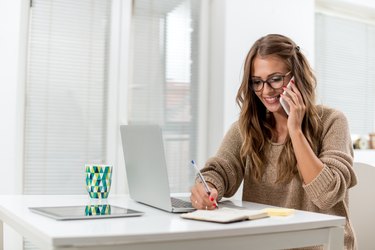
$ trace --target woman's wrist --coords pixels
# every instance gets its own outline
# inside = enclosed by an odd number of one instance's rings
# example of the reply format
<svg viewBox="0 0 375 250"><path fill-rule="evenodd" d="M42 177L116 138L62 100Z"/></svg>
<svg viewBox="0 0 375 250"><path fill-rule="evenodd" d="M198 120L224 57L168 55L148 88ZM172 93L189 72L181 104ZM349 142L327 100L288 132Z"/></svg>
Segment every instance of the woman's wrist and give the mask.
<svg viewBox="0 0 375 250"><path fill-rule="evenodd" d="M300 129L296 130L291 131L293 132L289 132L289 135L292 141L296 139L301 138L302 135L302 137L304 136L302 130Z"/></svg>

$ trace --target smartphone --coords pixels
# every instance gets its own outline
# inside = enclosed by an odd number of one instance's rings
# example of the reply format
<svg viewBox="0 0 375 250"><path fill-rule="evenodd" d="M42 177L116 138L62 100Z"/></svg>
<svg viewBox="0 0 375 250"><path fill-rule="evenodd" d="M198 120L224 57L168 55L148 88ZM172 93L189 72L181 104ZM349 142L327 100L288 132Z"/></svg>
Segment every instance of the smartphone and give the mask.
<svg viewBox="0 0 375 250"><path fill-rule="evenodd" d="M283 98L284 97L280 97L280 103L281 105L285 111L287 115L289 115L290 109L290 108L288 104ZM291 81L294 81L294 75L289 82L286 87L288 88L286 89L291 89ZM289 96L285 90L283 93L283 95L288 95L288 98Z"/></svg>

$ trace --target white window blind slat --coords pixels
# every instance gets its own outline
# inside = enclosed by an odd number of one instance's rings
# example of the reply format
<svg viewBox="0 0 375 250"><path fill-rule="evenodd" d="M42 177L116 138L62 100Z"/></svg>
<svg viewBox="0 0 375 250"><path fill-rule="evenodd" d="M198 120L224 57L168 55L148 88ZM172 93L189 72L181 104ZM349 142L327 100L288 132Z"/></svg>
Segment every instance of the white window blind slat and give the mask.
<svg viewBox="0 0 375 250"><path fill-rule="evenodd" d="M375 34L374 25L348 19L341 18L318 13L316 16L316 37L317 59L318 96L321 103L338 109L344 112L348 118L350 129L352 134L366 135L374 131L375 111L375 99L372 97L375 92L375 86L373 82L373 76L375 60L375 52L373 47Z"/></svg>
<svg viewBox="0 0 375 250"><path fill-rule="evenodd" d="M26 89L24 158L24 194L85 194L84 181L84 163L100 163L105 161L107 101L107 53L111 0L84 0L80 1L68 0L33 0L30 19L28 67Z"/></svg>

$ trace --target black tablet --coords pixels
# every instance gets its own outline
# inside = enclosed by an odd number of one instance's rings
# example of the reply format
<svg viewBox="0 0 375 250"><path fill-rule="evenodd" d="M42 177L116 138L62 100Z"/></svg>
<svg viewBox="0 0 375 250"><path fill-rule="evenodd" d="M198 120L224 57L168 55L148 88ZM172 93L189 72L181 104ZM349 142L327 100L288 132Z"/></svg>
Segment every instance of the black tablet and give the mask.
<svg viewBox="0 0 375 250"><path fill-rule="evenodd" d="M29 207L30 211L58 220L66 220L87 219L110 218L140 216L144 214L143 212L131 209L106 204L102 205L96 205L70 206L48 207Z"/></svg>

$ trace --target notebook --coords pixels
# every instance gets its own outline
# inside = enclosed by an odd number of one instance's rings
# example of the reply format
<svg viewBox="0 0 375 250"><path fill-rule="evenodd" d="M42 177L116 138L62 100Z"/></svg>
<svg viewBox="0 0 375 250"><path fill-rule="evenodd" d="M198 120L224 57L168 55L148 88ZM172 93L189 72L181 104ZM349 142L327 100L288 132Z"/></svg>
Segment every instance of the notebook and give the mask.
<svg viewBox="0 0 375 250"><path fill-rule="evenodd" d="M289 216L294 214L295 210L287 208L280 208L272 207L261 209L252 210L241 207L231 206L233 207L220 207L219 209L211 210L197 210L192 212L184 213L180 215L183 218L188 219L205 221L223 223L228 223L241 221L246 220L253 220L270 217L279 216Z"/></svg>
<svg viewBox="0 0 375 250"><path fill-rule="evenodd" d="M121 125L120 128L127 177L130 197L136 201L144 204L170 212L187 212L195 210L187 198L175 197L171 197L170 188L167 169L161 128L157 125Z"/></svg>
<svg viewBox="0 0 375 250"><path fill-rule="evenodd" d="M266 211L262 210L235 209L233 208L223 207L218 209L212 210L197 210L193 212L185 213L181 214L181 218L196 220L207 221L211 222L226 223L236 222L246 220L253 220L257 219L266 218L270 216Z"/></svg>

